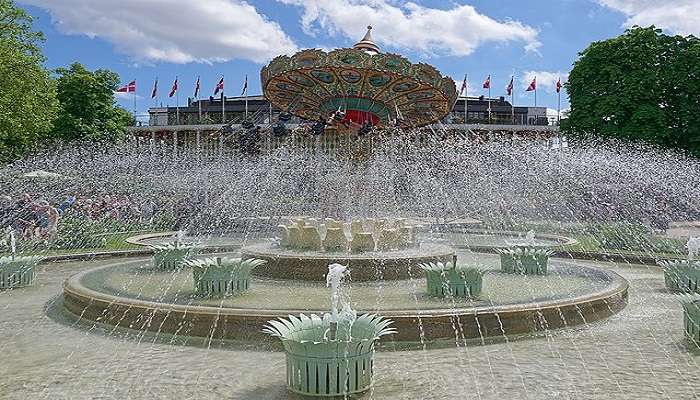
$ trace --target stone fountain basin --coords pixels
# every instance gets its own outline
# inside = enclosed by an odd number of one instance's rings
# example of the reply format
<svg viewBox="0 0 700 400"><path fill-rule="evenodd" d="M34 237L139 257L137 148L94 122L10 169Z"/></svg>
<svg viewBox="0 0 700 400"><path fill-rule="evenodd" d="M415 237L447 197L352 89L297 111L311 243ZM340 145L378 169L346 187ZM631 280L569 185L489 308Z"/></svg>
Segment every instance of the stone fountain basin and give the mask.
<svg viewBox="0 0 700 400"><path fill-rule="evenodd" d="M329 264L338 263L348 266L352 281L358 282L373 281L383 281L407 279L420 273L420 264L434 262L452 262L454 251L452 247L440 244L423 244L419 247L393 251L380 251L359 253L310 251L300 251L278 247L275 243L267 242L246 246L241 249L242 259L255 258L265 260L267 264L254 270L253 275L277 279L290 279L308 281L325 281Z"/></svg>
<svg viewBox="0 0 700 400"><path fill-rule="evenodd" d="M350 289L354 308L361 313L376 313L395 321L398 331L393 340L413 341L460 337L467 338L494 337L568 327L589 323L605 318L624 308L627 303L628 282L613 272L578 263L552 260L548 276L521 276L499 273L497 257L478 254L474 261L493 269L485 275L483 293L476 299L441 299L427 295L422 272L406 280L368 282L351 282ZM260 341L268 339L260 332L268 320L300 313L323 313L329 306L329 290L319 282L252 278L250 291L242 295L218 299L208 299L195 294L190 271L156 271L145 260L114 263L79 273L68 279L64 286L64 306L72 313L82 318L120 327L179 335Z"/></svg>

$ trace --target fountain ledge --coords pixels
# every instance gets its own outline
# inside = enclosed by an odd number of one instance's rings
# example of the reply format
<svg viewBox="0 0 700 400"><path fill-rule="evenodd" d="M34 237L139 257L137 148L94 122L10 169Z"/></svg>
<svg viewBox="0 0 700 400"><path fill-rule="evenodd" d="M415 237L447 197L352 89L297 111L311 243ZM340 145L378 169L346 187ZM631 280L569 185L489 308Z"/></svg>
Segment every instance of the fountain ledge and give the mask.
<svg viewBox="0 0 700 400"><path fill-rule="evenodd" d="M498 337L576 326L602 320L622 310L628 302L628 282L615 272L577 265L593 274L604 275L611 283L602 290L565 299L548 300L540 302L466 308L414 310L384 310L381 315L394 321L398 331L393 340L411 342L421 341L419 324L422 324L425 340L455 338L455 325L463 339ZM259 341L270 341L261 331L269 319L302 313L323 313L325 310L283 310L226 308L161 303L114 296L90 289L81 284L83 277L90 273L115 266L113 264L81 272L67 279L64 285L63 301L66 309L77 317L113 326L127 328L133 324L142 329L172 334L182 331L183 324L187 325L190 336ZM360 314L374 311L358 310Z"/></svg>

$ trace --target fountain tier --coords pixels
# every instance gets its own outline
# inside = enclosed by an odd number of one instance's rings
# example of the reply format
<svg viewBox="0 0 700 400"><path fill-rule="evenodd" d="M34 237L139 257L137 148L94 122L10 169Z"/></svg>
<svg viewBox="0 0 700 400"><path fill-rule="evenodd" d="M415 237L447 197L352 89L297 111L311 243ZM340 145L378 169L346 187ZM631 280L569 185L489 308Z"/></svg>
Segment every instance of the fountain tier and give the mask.
<svg viewBox="0 0 700 400"><path fill-rule="evenodd" d="M273 243L268 242L243 247L241 251L243 259L254 258L267 261L267 263L253 271L254 275L278 279L291 279L309 281L324 281L329 264L336 263L347 265L351 272L352 280L356 282L365 281L406 279L420 274L420 263L451 262L455 251L449 246L434 244L423 244L418 247L400 250L376 251L357 253L313 251L303 251L282 248Z"/></svg>

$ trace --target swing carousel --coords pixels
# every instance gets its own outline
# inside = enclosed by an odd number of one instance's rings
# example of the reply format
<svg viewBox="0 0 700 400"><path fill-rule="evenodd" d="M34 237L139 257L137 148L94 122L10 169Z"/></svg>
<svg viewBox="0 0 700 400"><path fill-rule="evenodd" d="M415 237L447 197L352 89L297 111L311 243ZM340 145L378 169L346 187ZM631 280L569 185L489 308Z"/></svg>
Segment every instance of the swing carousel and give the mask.
<svg viewBox="0 0 700 400"><path fill-rule="evenodd" d="M454 81L430 65L422 63L415 64L400 55L383 53L372 39L370 26L364 38L351 48L338 49L328 52L317 49L303 50L291 56L279 56L262 69L261 78L264 95L276 108L310 121L315 121L315 130L332 129L353 132L360 134L369 132L373 127L390 126L409 128L425 126L440 120L450 112L458 98Z"/></svg>

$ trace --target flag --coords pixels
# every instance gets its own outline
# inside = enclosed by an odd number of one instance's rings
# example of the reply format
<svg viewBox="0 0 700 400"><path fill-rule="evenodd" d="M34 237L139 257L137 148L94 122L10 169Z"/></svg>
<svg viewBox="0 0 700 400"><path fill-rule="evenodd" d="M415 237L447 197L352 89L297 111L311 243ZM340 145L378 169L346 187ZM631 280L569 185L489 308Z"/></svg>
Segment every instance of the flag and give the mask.
<svg viewBox="0 0 700 400"><path fill-rule="evenodd" d="M173 85L169 94L169 97L173 97L176 93L178 89L178 79L177 76L173 84Z"/></svg>
<svg viewBox="0 0 700 400"><path fill-rule="evenodd" d="M224 78L222 77L218 83L215 88L214 95L217 95L219 92L224 90Z"/></svg>
<svg viewBox="0 0 700 400"><path fill-rule="evenodd" d="M514 77L512 77L511 80L506 89L507 95L510 96L513 94L514 82Z"/></svg>
<svg viewBox="0 0 700 400"><path fill-rule="evenodd" d="M248 84L247 75L246 73L244 85L242 91L241 96L246 95L247 95Z"/></svg>
<svg viewBox="0 0 700 400"><path fill-rule="evenodd" d="M156 78L154 82L153 89L152 88L151 99L156 98L157 94L158 86L158 79Z"/></svg>
<svg viewBox="0 0 700 400"><path fill-rule="evenodd" d="M199 98L200 88L200 77L198 76L196 83L195 89L194 96L195 99Z"/></svg>
<svg viewBox="0 0 700 400"><path fill-rule="evenodd" d="M491 86L491 76L489 75L486 80L483 84L483 88L485 89L489 89Z"/></svg>
<svg viewBox="0 0 700 400"><path fill-rule="evenodd" d="M464 93L465 89L467 89L467 76L466 73L460 90L460 95Z"/></svg>
<svg viewBox="0 0 700 400"><path fill-rule="evenodd" d="M121 87L116 90L116 92L123 93L131 93L136 92L136 82L135 80L130 82L125 86Z"/></svg>
<svg viewBox="0 0 700 400"><path fill-rule="evenodd" d="M530 84L526 90L527 91L535 91L536 89L536 77L535 77Z"/></svg>
<svg viewBox="0 0 700 400"><path fill-rule="evenodd" d="M561 92L562 85L561 82L561 78L559 78L556 84L556 92L559 93Z"/></svg>

